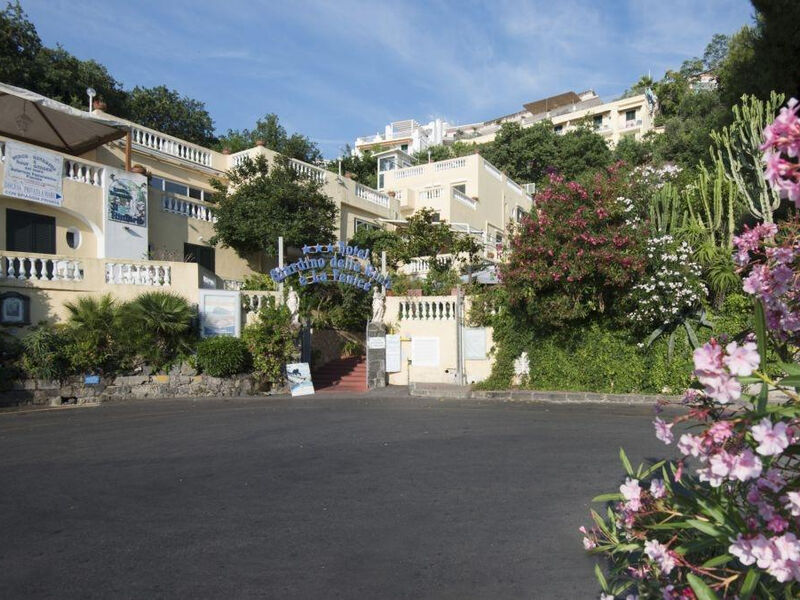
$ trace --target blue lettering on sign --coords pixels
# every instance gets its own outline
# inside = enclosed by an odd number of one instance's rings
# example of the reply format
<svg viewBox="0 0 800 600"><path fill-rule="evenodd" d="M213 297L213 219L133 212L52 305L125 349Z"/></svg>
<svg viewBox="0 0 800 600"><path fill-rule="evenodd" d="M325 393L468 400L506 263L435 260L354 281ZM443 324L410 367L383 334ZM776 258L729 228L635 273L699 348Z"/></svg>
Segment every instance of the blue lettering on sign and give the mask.
<svg viewBox="0 0 800 600"><path fill-rule="evenodd" d="M373 285L382 285L386 289L391 289L391 279L370 263L370 250L348 245L341 241L332 243L305 245L301 248L303 255L300 259L283 267L276 267L270 271L271 278L277 283L283 282L287 277L297 274L299 285L303 286L318 283L335 282L353 286L368 292Z"/></svg>

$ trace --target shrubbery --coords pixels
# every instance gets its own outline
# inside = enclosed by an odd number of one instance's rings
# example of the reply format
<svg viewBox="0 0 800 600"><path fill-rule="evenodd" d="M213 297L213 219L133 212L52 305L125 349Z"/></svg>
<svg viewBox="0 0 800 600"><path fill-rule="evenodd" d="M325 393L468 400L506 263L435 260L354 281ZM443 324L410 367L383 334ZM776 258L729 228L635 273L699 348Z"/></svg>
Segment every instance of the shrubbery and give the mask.
<svg viewBox="0 0 800 600"><path fill-rule="evenodd" d="M253 357L253 372L263 380L269 382L282 382L284 365L289 362L295 351L294 341L296 333L291 324L291 313L285 305L277 305L273 297L260 309L256 322L244 328L242 337Z"/></svg>
<svg viewBox="0 0 800 600"><path fill-rule="evenodd" d="M252 357L245 342L241 338L229 337L211 337L198 343L196 351L196 365L199 370L214 377L225 377L249 371L252 365Z"/></svg>

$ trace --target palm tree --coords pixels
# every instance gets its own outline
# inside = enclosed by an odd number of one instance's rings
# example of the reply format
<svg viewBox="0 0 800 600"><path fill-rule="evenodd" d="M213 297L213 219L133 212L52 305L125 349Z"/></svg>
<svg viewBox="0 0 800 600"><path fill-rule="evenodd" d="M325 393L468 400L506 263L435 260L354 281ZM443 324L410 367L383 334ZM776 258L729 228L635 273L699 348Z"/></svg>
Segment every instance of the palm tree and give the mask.
<svg viewBox="0 0 800 600"><path fill-rule="evenodd" d="M182 351L190 349L194 335L192 325L194 310L182 296L174 293L157 291L144 293L125 306L123 318L129 335L133 336L132 341L139 349L143 357L149 360L154 367L162 368Z"/></svg>
<svg viewBox="0 0 800 600"><path fill-rule="evenodd" d="M90 296L79 297L76 302L66 302L65 307L69 313L66 327L73 345L70 351L72 363L80 371L99 369L103 371L112 370L117 366L121 357L121 346L118 342L118 307L111 295L104 295L98 299Z"/></svg>

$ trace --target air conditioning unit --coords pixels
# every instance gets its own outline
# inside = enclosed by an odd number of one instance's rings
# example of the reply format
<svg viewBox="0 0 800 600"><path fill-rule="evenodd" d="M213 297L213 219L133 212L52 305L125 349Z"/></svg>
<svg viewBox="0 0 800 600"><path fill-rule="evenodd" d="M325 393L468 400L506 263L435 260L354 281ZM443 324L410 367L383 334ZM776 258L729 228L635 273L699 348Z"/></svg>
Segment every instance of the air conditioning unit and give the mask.
<svg viewBox="0 0 800 600"><path fill-rule="evenodd" d="M529 195L532 195L536 193L536 184L534 183L528 183L524 184L525 193Z"/></svg>

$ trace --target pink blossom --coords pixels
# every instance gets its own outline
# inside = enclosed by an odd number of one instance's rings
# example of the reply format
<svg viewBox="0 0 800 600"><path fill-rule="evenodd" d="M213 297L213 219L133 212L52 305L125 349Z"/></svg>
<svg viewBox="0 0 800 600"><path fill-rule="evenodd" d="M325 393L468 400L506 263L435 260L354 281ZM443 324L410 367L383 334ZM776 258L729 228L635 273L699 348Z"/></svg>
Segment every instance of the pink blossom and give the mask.
<svg viewBox="0 0 800 600"><path fill-rule="evenodd" d="M787 510L795 517L800 516L800 491L792 491L787 493L784 499L786 501L785 508Z"/></svg>
<svg viewBox="0 0 800 600"><path fill-rule="evenodd" d="M724 373L715 378L709 378L704 382L706 394L711 398L722 404L728 404L729 402L738 400L741 396L741 385L738 380Z"/></svg>
<svg viewBox="0 0 800 600"><path fill-rule="evenodd" d="M758 479L757 483L758 489L766 489L776 493L783 489L786 485L786 481L778 470L774 468L770 468L765 475L765 476Z"/></svg>
<svg viewBox="0 0 800 600"><path fill-rule="evenodd" d="M665 496L666 490L663 480L659 479L652 479L650 486L650 492L654 499L659 499Z"/></svg>
<svg viewBox="0 0 800 600"><path fill-rule="evenodd" d="M767 529L776 533L781 533L787 528L789 524L787 520L778 514L774 514L768 521L767 525Z"/></svg>
<svg viewBox="0 0 800 600"><path fill-rule="evenodd" d="M727 356L723 358L723 362L728 368L731 374L738 376L750 376L758 367L760 363L760 356L757 349L757 345L752 342L748 342L739 347L735 341L728 344L726 347Z"/></svg>
<svg viewBox="0 0 800 600"><path fill-rule="evenodd" d="M683 434L680 438L677 445L679 451L686 456L690 455L696 458L706 455L706 451L703 445L702 438L689 434Z"/></svg>
<svg viewBox="0 0 800 600"><path fill-rule="evenodd" d="M745 538L740 534L738 534L736 540L729 546L728 551L731 554L737 557L744 566L749 566L756 562L756 557L753 553L752 539Z"/></svg>
<svg viewBox="0 0 800 600"><path fill-rule="evenodd" d="M656 540L650 540L645 542L644 549L648 557L656 563L664 574L668 574L675 568L676 564L674 557L667 547Z"/></svg>
<svg viewBox="0 0 800 600"><path fill-rule="evenodd" d="M653 422L655 429L655 434L658 439L668 445L671 444L674 438L672 431L673 424L667 424L660 418L657 416Z"/></svg>
<svg viewBox="0 0 800 600"><path fill-rule="evenodd" d="M722 369L722 350L715 340L712 340L701 347L694 350L693 355L693 360L696 373L706 373L710 375L716 375L720 373Z"/></svg>
<svg viewBox="0 0 800 600"><path fill-rule="evenodd" d="M755 425L751 428L752 435L755 441L760 442L755 451L764 456L772 456L780 454L789 446L789 440L787 434L787 423L779 422L773 425L769 418L764 417L759 424Z"/></svg>
<svg viewBox="0 0 800 600"><path fill-rule="evenodd" d="M761 474L763 466L760 459L749 449L744 449L742 453L734 457L734 461L730 473L730 478L744 481L757 478Z"/></svg>
<svg viewBox="0 0 800 600"><path fill-rule="evenodd" d="M629 510L635 512L641 509L641 489L637 479L627 478L626 479L625 483L620 486L620 491L625 501L625 507Z"/></svg>
<svg viewBox="0 0 800 600"><path fill-rule="evenodd" d="M715 444L722 444L732 435L733 425L730 421L719 421L715 423L708 429L707 434Z"/></svg>

